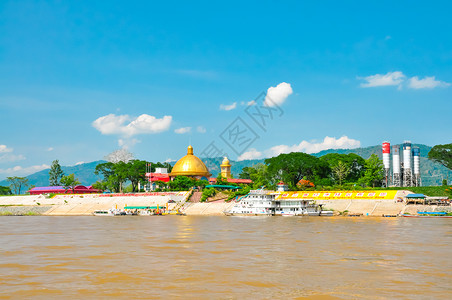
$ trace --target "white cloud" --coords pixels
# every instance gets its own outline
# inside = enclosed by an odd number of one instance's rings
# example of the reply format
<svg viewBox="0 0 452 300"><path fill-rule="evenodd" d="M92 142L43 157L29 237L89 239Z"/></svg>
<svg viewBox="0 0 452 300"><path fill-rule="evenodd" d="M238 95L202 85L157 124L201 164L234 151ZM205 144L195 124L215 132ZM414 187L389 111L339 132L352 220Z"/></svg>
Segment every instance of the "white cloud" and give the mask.
<svg viewBox="0 0 452 300"><path fill-rule="evenodd" d="M254 100L250 100L252 101L244 102L246 101L241 101L241 102L240 104L244 106L252 106L257 104L258 103Z"/></svg>
<svg viewBox="0 0 452 300"><path fill-rule="evenodd" d="M50 166L45 164L41 164L43 165L38 165L27 167L17 166L10 168L4 169L0 169L0 174L4 174L8 177L13 176L27 176L36 172L38 172L42 170L50 168Z"/></svg>
<svg viewBox="0 0 452 300"><path fill-rule="evenodd" d="M224 104L220 104L220 110L230 111L231 110L235 109L237 106L237 102L235 102L229 105Z"/></svg>
<svg viewBox="0 0 452 300"><path fill-rule="evenodd" d="M76 166L79 165L86 163L83 161L79 161L81 162L78 162L75 164Z"/></svg>
<svg viewBox="0 0 452 300"><path fill-rule="evenodd" d="M389 72L386 74L378 74L372 75L362 78L358 77L358 79L363 79L367 82L365 83L361 83L361 87L365 88L369 87L390 86L400 86L401 84L404 80L406 76L401 72L400 71L396 71L394 72Z"/></svg>
<svg viewBox="0 0 452 300"><path fill-rule="evenodd" d="M0 155L0 163L12 162L24 160L27 158L24 155L20 154L19 155L11 154L5 153L7 154Z"/></svg>
<svg viewBox="0 0 452 300"><path fill-rule="evenodd" d="M170 163L175 161L177 161L170 158L167 159L163 162L168 163Z"/></svg>
<svg viewBox="0 0 452 300"><path fill-rule="evenodd" d="M97 119L92 123L93 127L100 131L101 133L106 135L113 134L119 134L128 137L139 134L148 134L159 133L168 130L172 121L172 116L165 116L159 119L153 116L143 114L134 119L128 115L121 115L117 116L113 114L107 115Z"/></svg>
<svg viewBox="0 0 452 300"><path fill-rule="evenodd" d="M178 134L183 134L191 132L191 127L183 127L181 128L175 129L174 132Z"/></svg>
<svg viewBox="0 0 452 300"><path fill-rule="evenodd" d="M206 131L207 131L205 127L202 126L198 126L197 128L197 132L202 133L206 133Z"/></svg>
<svg viewBox="0 0 452 300"><path fill-rule="evenodd" d="M409 88L416 89L430 89L438 87L447 87L451 85L450 83L445 82L437 80L435 80L435 76L427 77L427 76L422 79L419 79L418 76L415 76L409 79Z"/></svg>
<svg viewBox="0 0 452 300"><path fill-rule="evenodd" d="M5 153L12 152L13 150L13 148L9 148L5 145L0 145L0 153Z"/></svg>
<svg viewBox="0 0 452 300"><path fill-rule="evenodd" d="M20 154L18 155L11 153L13 152L13 148L10 148L5 145L0 145L0 163L11 162L23 160L27 159L25 157L25 156Z"/></svg>
<svg viewBox="0 0 452 300"><path fill-rule="evenodd" d="M264 101L264 105L269 107L280 106L286 101L287 97L293 93L293 91L290 84L285 82L283 82L274 87L272 87L268 88L266 96Z"/></svg>
<svg viewBox="0 0 452 300"><path fill-rule="evenodd" d="M49 152L54 150L54 148L53 147L49 147L47 150L48 152L49 150Z"/></svg>
<svg viewBox="0 0 452 300"><path fill-rule="evenodd" d="M239 161L255 159L258 159L262 157L262 152L260 152L253 148L252 147L249 151L245 152L236 159Z"/></svg>
<svg viewBox="0 0 452 300"><path fill-rule="evenodd" d="M245 152L236 159L239 161L254 159L258 159L266 157L272 157L277 156L282 153L300 152L311 153L315 153L319 152L323 150L332 149L348 149L357 148L361 146L361 142L357 140L346 137L348 136L343 136L338 139L334 137L330 137L326 136L322 141L318 142L313 141L309 142L307 141L302 141L298 144L292 145L280 145L274 146L268 149L261 152L253 148L249 149L249 151Z"/></svg>
<svg viewBox="0 0 452 300"><path fill-rule="evenodd" d="M357 148L361 146L360 141L348 138L347 136L343 136L338 139L331 137L326 136L321 142L314 142L302 141L298 144L292 145L293 146L285 145L280 145L272 147L269 150L265 151L266 156L269 157L276 156L282 153L299 152L312 153L316 153L323 150L332 149L346 149Z"/></svg>

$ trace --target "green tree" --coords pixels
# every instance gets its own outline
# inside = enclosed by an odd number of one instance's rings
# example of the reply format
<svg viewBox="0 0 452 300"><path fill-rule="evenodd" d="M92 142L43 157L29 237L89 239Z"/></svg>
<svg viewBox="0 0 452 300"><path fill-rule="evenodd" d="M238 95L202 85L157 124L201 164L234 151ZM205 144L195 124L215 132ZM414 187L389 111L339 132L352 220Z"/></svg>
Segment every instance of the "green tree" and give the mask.
<svg viewBox="0 0 452 300"><path fill-rule="evenodd" d="M441 164L447 168L451 170L452 170L452 144L446 144L442 145L436 145L430 150L428 154L428 158Z"/></svg>
<svg viewBox="0 0 452 300"><path fill-rule="evenodd" d="M26 188L29 184L28 179L24 177L19 177L15 176L13 177L7 177L7 181L10 183L10 187L14 194L20 194L22 188Z"/></svg>
<svg viewBox="0 0 452 300"><path fill-rule="evenodd" d="M126 179L121 176L124 174L117 174L116 172L118 168L116 167L114 163L110 162L108 162L97 165L94 172L97 175L102 174L103 178L103 182L105 182L108 189L113 192L119 192L121 191L121 187L125 180Z"/></svg>
<svg viewBox="0 0 452 300"><path fill-rule="evenodd" d="M152 163L151 161L151 172L155 172L155 169L158 168L166 168L169 174L172 171L172 167L170 163L166 162L162 163L160 162Z"/></svg>
<svg viewBox="0 0 452 300"><path fill-rule="evenodd" d="M244 167L239 175L239 178L244 179L251 179L253 182L252 186L254 187L252 188L260 188L264 186L268 188L274 188L274 184L275 183L270 180L270 176L268 172L268 166L264 164L260 163L257 164L251 167Z"/></svg>
<svg viewBox="0 0 452 300"><path fill-rule="evenodd" d="M172 191L184 191L188 190L193 187L197 185L197 180L189 177L183 176L176 176L172 181L168 182L168 185Z"/></svg>
<svg viewBox="0 0 452 300"><path fill-rule="evenodd" d="M254 171L253 167L243 167L240 174L239 173L239 178L244 179L251 179L251 177L250 173L251 173Z"/></svg>
<svg viewBox="0 0 452 300"><path fill-rule="evenodd" d="M209 181L205 180L197 180L195 183L197 187L201 188L199 189L204 189L208 184L209 186Z"/></svg>
<svg viewBox="0 0 452 300"><path fill-rule="evenodd" d="M338 161L336 165L332 167L332 171L334 175L335 178L339 181L339 185L342 185L343 180L347 177L350 172L350 168L347 164L342 161Z"/></svg>
<svg viewBox="0 0 452 300"><path fill-rule="evenodd" d="M160 180L156 180L158 181L153 181L153 183L155 183L157 189L160 190L167 190L168 188L168 183Z"/></svg>
<svg viewBox="0 0 452 300"><path fill-rule="evenodd" d="M214 184L219 185L230 185L226 178L224 178L221 174L220 172L217 177L216 183Z"/></svg>
<svg viewBox="0 0 452 300"><path fill-rule="evenodd" d="M366 161L366 166L365 164L366 169L364 175L360 180L360 182L365 184L367 186L371 186L373 187L382 185L384 177L384 168L382 160L378 158L378 156L374 154L372 154Z"/></svg>
<svg viewBox="0 0 452 300"><path fill-rule="evenodd" d="M137 192L138 190L138 183L144 184L146 183L145 179L146 167L147 162L146 161L138 160L130 160L125 166L125 178L131 182L132 190L132 192Z"/></svg>
<svg viewBox="0 0 452 300"><path fill-rule="evenodd" d="M270 158L265 160L265 163L268 164L268 173L274 181L282 180L288 185L291 190L295 189L298 182L302 179L307 179L315 182L316 179L329 177L331 170L328 164L314 156L305 153L297 152L287 154L280 154L279 156Z"/></svg>
<svg viewBox="0 0 452 300"><path fill-rule="evenodd" d="M123 192L124 183L127 181L128 173L128 164L122 161L113 164L113 176L110 176L109 179L116 183L118 183L119 187L119 192Z"/></svg>
<svg viewBox="0 0 452 300"><path fill-rule="evenodd" d="M49 182L50 186L58 186L62 183L60 181L63 176L64 176L64 172L62 170L58 160L54 160L49 171Z"/></svg>
<svg viewBox="0 0 452 300"><path fill-rule="evenodd" d="M61 184L64 186L65 190L71 189L74 194L75 191L75 187L80 184L80 183L76 177L75 179L75 175L73 172L72 174L65 176L64 175L61 179Z"/></svg>
<svg viewBox="0 0 452 300"><path fill-rule="evenodd" d="M333 153L329 153L320 157L321 160L326 161L329 165L332 170L337 165L339 161L341 161L346 164L350 171L344 179L345 182L356 182L364 175L365 169L365 160L360 156L354 153L346 154Z"/></svg>
<svg viewBox="0 0 452 300"><path fill-rule="evenodd" d="M0 195L9 195L13 194L11 192L11 188L6 186L0 186Z"/></svg>
<svg viewBox="0 0 452 300"><path fill-rule="evenodd" d="M99 181L101 180L97 181L91 186L95 189L101 190L99 191L104 191L108 189L108 183L104 181Z"/></svg>
<svg viewBox="0 0 452 300"><path fill-rule="evenodd" d="M117 160L116 162L108 162L97 165L94 172L96 175L103 174L103 181L107 183L108 189L114 192L122 192L125 183L130 182L131 185L130 190L137 193L139 183L143 185L147 184L145 175L148 162L141 160L132 159L125 162L121 160ZM166 168L170 167L170 165L166 163L151 163L151 172L155 172L155 168L159 167Z"/></svg>

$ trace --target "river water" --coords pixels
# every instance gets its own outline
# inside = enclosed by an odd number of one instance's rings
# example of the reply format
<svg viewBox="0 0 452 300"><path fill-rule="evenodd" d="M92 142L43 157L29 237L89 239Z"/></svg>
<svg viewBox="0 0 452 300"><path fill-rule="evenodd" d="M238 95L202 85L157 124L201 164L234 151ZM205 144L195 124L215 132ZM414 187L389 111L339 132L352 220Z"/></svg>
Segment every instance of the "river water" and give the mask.
<svg viewBox="0 0 452 300"><path fill-rule="evenodd" d="M0 217L0 298L105 298L114 296L120 298L249 299L386 299L390 298L413 299L448 298L452 291L452 219L423 218L267 217L171 216L137 217L53 217L38 216L34 217Z"/></svg>

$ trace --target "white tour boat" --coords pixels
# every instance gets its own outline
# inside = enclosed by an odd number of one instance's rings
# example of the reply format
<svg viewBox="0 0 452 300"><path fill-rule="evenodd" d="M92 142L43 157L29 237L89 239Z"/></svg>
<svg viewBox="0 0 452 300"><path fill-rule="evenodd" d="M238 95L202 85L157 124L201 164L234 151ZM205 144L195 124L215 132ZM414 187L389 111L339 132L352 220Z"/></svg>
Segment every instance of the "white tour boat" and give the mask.
<svg viewBox="0 0 452 300"><path fill-rule="evenodd" d="M279 193L262 189L260 190L251 190L249 194L241 198L231 209L224 212L228 216L285 216L320 215L320 207L314 203L314 200L291 198L282 199Z"/></svg>
<svg viewBox="0 0 452 300"><path fill-rule="evenodd" d="M126 212L118 209L109 209L107 210L97 210L93 212L93 215L96 216L119 216L126 215Z"/></svg>

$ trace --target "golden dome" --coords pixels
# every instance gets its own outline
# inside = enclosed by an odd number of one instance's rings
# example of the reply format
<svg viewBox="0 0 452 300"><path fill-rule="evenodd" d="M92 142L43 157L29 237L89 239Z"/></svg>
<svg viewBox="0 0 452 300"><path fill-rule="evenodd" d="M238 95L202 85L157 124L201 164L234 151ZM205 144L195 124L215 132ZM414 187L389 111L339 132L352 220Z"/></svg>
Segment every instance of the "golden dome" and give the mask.
<svg viewBox="0 0 452 300"><path fill-rule="evenodd" d="M222 162L221 166L230 166L230 163L227 157L224 157L223 161Z"/></svg>
<svg viewBox="0 0 452 300"><path fill-rule="evenodd" d="M207 177L211 176L211 174L203 162L197 156L193 155L193 147L189 146L187 150L187 155L178 160L174 166L169 176L173 177L176 176L203 176Z"/></svg>

